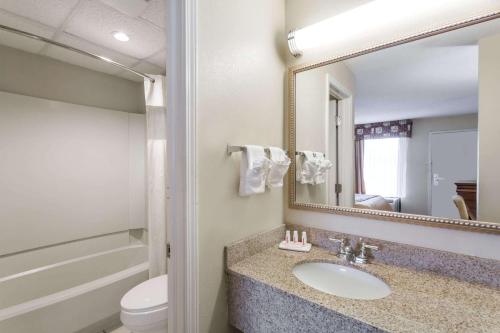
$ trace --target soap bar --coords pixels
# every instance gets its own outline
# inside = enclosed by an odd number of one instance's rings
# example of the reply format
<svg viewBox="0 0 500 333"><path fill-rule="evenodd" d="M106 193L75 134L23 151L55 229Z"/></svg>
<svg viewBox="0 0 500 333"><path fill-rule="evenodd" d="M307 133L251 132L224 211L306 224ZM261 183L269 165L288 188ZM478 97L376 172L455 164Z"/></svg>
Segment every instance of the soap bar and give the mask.
<svg viewBox="0 0 500 333"><path fill-rule="evenodd" d="M284 250L288 250L302 252L308 252L311 250L312 244L308 243L307 242L304 246L302 243L297 243L291 242L287 243L286 241L282 241L279 245L279 248Z"/></svg>

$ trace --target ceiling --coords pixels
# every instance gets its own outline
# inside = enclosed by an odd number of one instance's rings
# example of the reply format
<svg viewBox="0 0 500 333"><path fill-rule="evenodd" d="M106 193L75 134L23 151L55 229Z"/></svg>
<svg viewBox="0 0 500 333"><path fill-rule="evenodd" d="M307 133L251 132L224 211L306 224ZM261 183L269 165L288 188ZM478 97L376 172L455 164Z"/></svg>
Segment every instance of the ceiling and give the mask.
<svg viewBox="0 0 500 333"><path fill-rule="evenodd" d="M492 21L399 46L351 59L345 62L354 74L356 82L355 109L355 121L357 124L400 119L447 116L474 113L478 113L478 42L482 37L500 33L500 19Z"/></svg>
<svg viewBox="0 0 500 333"><path fill-rule="evenodd" d="M0 0L0 24L26 31L93 53L106 57L144 73L155 74L164 74L166 62L165 41L165 25L166 17L164 0ZM0 44L26 51L50 57L69 63L136 81L142 81L142 78L106 63L76 53L68 50L7 32L0 31ZM125 32L131 39L127 42L120 42L111 35L116 31Z"/></svg>

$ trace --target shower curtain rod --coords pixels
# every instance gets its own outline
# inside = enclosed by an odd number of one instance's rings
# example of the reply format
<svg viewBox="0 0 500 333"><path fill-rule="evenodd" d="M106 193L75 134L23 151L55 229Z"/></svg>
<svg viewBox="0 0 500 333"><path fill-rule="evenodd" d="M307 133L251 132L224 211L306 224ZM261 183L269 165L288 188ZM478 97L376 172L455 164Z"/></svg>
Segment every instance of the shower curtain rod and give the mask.
<svg viewBox="0 0 500 333"><path fill-rule="evenodd" d="M70 46L62 43L57 42L47 38L34 34L24 31L13 28L0 24L0 29L33 39L41 41L57 46L64 48L83 55L91 57L95 59L100 60L120 68L149 80L153 83L156 81L153 78L143 73L136 71L131 68L105 57L98 55L76 48Z"/></svg>

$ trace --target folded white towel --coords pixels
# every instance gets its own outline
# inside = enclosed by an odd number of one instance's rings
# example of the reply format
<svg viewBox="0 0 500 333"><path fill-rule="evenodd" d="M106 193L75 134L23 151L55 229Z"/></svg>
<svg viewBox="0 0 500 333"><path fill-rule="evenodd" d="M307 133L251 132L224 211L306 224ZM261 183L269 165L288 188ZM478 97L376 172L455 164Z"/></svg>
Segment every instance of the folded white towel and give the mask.
<svg viewBox="0 0 500 333"><path fill-rule="evenodd" d="M316 156L317 169L314 178L314 184L322 184L326 182L326 176L327 172L333 165L333 164L330 160L326 159L322 153L317 153Z"/></svg>
<svg viewBox="0 0 500 333"><path fill-rule="evenodd" d="M240 167L240 177L239 196L248 196L253 194L264 193L265 191L265 182L271 161L267 158L263 146L246 145L243 149Z"/></svg>
<svg viewBox="0 0 500 333"><path fill-rule="evenodd" d="M283 187L283 179L287 172L291 162L283 149L276 147L269 147L270 161L270 167L269 172L266 179L266 183L268 187Z"/></svg>
<svg viewBox="0 0 500 333"><path fill-rule="evenodd" d="M321 152L304 151L304 156L297 161L297 172L296 177L298 182L302 184L309 184L313 185L322 184L326 182L326 173L333 165L332 161L327 160Z"/></svg>
<svg viewBox="0 0 500 333"><path fill-rule="evenodd" d="M317 165L316 167L315 158L312 151L303 151L304 155L297 158L297 168L296 179L302 184L314 184L314 176L316 173Z"/></svg>

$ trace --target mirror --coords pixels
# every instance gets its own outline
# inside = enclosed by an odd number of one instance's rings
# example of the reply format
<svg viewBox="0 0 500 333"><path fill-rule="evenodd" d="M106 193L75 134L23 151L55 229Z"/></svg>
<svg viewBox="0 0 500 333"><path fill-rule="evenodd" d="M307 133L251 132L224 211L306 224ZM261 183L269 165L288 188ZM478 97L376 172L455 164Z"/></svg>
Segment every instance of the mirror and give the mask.
<svg viewBox="0 0 500 333"><path fill-rule="evenodd" d="M341 61L331 60L324 65L296 67L290 71L290 93L293 98L290 108L290 150L296 157L290 180L290 208L320 209L335 213L341 211L356 214L376 214L395 218L432 221L477 220L493 222L500 219L500 210L496 192L500 181L496 171L500 166L500 150L497 146L500 134L496 124L500 118L496 99L500 86L500 18L354 57Z"/></svg>

